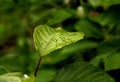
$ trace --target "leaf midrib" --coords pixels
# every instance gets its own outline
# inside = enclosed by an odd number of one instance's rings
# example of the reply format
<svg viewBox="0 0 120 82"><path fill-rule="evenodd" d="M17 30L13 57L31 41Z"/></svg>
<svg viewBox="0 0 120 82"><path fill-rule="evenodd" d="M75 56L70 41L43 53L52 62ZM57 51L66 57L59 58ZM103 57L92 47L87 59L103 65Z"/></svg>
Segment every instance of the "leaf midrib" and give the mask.
<svg viewBox="0 0 120 82"><path fill-rule="evenodd" d="M48 46L54 38L56 36L54 34L56 33L52 34L54 35L50 35L52 36L48 42L45 47L41 53L41 55L44 55L45 50L49 47Z"/></svg>

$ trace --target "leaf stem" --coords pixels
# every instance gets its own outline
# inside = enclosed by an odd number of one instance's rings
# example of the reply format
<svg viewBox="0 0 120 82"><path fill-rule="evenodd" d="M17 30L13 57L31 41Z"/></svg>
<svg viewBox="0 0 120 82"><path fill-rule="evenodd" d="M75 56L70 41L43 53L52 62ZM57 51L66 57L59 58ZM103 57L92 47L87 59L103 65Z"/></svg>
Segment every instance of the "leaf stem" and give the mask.
<svg viewBox="0 0 120 82"><path fill-rule="evenodd" d="M42 58L42 56L40 56L37 64L34 72L34 76L36 77L38 71Z"/></svg>

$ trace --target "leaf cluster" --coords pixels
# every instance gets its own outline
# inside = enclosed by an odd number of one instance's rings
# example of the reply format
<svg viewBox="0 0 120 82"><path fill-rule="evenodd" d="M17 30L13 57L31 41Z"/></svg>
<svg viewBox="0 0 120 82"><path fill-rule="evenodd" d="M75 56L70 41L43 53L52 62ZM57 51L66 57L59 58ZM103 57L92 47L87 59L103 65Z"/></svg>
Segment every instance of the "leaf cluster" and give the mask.
<svg viewBox="0 0 120 82"><path fill-rule="evenodd" d="M107 82L106 79L109 82L115 80L115 82L120 82L119 78L120 76L119 72L120 70L120 11L120 0L0 0L0 57L0 81L6 81L6 77L7 78L13 81L17 79L18 81L22 81L28 82L36 80L33 76L33 71L35 68L36 64L41 52L44 57L41 63L41 67L38 72L36 79L37 82L49 82L53 81L58 82L63 81L65 79L70 82L76 82L71 78L70 80L69 75L73 77L77 75L79 78L79 74L81 78L76 81L78 82L82 80L86 82L88 77L90 82L96 78L92 76L100 77L99 76ZM59 36L65 37L72 38L65 33L84 33L84 39L82 39L80 34L79 36L82 40L78 41L74 41L68 44L64 43L60 44L55 49L54 43L50 43L49 47L46 51L42 50L40 46L36 49L39 51L39 55L36 53L33 42L33 36L34 28L39 25L47 25L52 29L57 29L57 27L61 27L63 29L56 32L60 32L60 35L55 33L55 38ZM39 42L42 40L47 40L43 38L51 39L48 34L41 38ZM61 39L57 38L57 40L53 39L59 43ZM80 62L88 62L87 65ZM43 43L45 48L47 42ZM73 74L76 69L77 73ZM63 44L66 45L63 48ZM35 46L38 45L40 44L35 44ZM62 68L59 72L57 71ZM94 66L97 67L98 68L94 68ZM95 80L98 81L99 78ZM85 73L81 72L85 71ZM110 76L112 76L112 80ZM107 77L107 79L103 78Z"/></svg>

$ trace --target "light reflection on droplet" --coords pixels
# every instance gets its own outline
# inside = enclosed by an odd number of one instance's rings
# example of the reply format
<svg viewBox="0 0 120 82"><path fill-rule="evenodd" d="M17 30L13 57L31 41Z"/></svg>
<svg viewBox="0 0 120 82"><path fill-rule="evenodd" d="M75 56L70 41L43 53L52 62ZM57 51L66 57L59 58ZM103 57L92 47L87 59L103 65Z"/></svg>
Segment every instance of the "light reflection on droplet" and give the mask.
<svg viewBox="0 0 120 82"><path fill-rule="evenodd" d="M29 78L30 77L26 74L24 74L23 79L24 80Z"/></svg>
<svg viewBox="0 0 120 82"><path fill-rule="evenodd" d="M26 78L28 78L30 77L26 74L24 74L25 79Z"/></svg>

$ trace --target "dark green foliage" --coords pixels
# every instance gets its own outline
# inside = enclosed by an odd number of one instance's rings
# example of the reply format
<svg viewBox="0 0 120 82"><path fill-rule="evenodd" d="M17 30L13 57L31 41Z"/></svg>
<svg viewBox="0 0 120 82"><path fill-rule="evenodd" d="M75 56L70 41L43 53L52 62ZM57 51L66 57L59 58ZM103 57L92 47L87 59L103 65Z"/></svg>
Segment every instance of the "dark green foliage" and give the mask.
<svg viewBox="0 0 120 82"><path fill-rule="evenodd" d="M103 61L105 64L104 63L105 70L119 69L120 68L119 64L120 66L120 59L119 61L120 51L119 53L120 49L120 42L119 44L120 40L120 37L115 37L109 40L107 40L103 42L99 45L98 46L97 50L98 54L99 55L95 56L97 57L92 60L92 63L98 65L96 64L100 64L95 62L96 60L100 62L101 62L102 59Z"/></svg>
<svg viewBox="0 0 120 82"><path fill-rule="evenodd" d="M120 82L120 80L116 78L120 76L119 72L120 70L120 35L120 0L0 0L0 55L0 66L1 66L5 68L0 68L0 76L2 76L2 74L10 74L7 72L20 72L23 74L19 77L18 75L13 74L12 76L16 78L23 78L24 74L27 74L29 78L24 77L24 81L27 82L34 81L33 73L36 65L36 63L39 58L39 54L36 53L33 42L33 32L35 27L42 24L46 24L52 28L61 27L67 31L76 32L83 31L86 37L82 40L69 45L62 48L51 53L43 58L43 60L41 63L41 68L40 68L38 73L37 80L35 81L42 82L52 82L54 81L54 77L58 70L62 67L67 64L74 63L79 61L86 62L86 61L105 71L104 73L107 72L115 81L116 82ZM41 77L43 78L38 78Z"/></svg>
<svg viewBox="0 0 120 82"><path fill-rule="evenodd" d="M94 23L86 19L84 19L79 21L75 24L75 28L80 31L82 31L87 35L85 36L89 37L102 38L103 36L103 34L100 28L102 28L98 25L97 25Z"/></svg>
<svg viewBox="0 0 120 82"><path fill-rule="evenodd" d="M63 67L59 72L55 78L55 81L53 82L113 82L115 81L106 74L97 68L87 63L83 62L76 62L78 63L74 63Z"/></svg>

